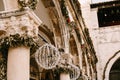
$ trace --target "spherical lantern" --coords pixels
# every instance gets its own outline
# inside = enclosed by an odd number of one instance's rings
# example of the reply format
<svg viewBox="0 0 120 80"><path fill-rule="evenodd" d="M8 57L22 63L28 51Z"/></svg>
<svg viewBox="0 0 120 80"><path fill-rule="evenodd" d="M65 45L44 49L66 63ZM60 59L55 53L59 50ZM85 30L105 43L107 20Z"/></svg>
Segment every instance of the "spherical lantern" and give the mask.
<svg viewBox="0 0 120 80"><path fill-rule="evenodd" d="M76 66L72 64L68 64L71 66L72 73L70 73L70 78L71 80L75 80L79 77L80 73L80 69Z"/></svg>
<svg viewBox="0 0 120 80"><path fill-rule="evenodd" d="M50 44L45 44L39 48L36 52L35 54L35 58L37 62L42 68L47 69L52 69L53 68L58 64L60 57L59 50L58 52L57 48Z"/></svg>

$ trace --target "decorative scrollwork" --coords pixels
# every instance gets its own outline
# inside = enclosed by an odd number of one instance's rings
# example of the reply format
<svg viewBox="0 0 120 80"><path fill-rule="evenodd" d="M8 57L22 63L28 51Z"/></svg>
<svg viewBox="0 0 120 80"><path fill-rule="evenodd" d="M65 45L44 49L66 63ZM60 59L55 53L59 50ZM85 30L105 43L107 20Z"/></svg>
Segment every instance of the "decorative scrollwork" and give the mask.
<svg viewBox="0 0 120 80"><path fill-rule="evenodd" d="M14 34L16 35L12 35L2 38L0 38L0 51L3 51L3 53L7 50L4 50L10 48L8 47L12 47L23 46L21 45L26 46L30 47L30 53L34 53L38 47L37 43L34 41L32 37L25 35L26 36L22 36L19 34Z"/></svg>
<svg viewBox="0 0 120 80"><path fill-rule="evenodd" d="M18 0L18 3L21 7L23 10L25 7L29 7L29 8L34 10L35 8L36 10L36 6L38 2L38 0L27 0L29 1L23 0Z"/></svg>

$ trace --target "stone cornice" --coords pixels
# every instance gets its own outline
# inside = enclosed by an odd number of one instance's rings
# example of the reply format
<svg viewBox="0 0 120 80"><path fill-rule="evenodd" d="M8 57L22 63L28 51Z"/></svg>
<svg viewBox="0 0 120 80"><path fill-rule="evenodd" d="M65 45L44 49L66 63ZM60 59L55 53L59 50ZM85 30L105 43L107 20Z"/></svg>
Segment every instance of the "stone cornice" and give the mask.
<svg viewBox="0 0 120 80"><path fill-rule="evenodd" d="M0 19L12 17L10 16L16 16L25 14L27 10L16 10L12 11L6 11L0 12Z"/></svg>
<svg viewBox="0 0 120 80"><path fill-rule="evenodd" d="M20 10L16 9L18 10L8 11L4 11L0 12L0 19L9 18L12 16L18 16L22 15L27 14L39 25L43 24L42 23L42 22L36 15L30 8L26 7L26 9L21 9L23 10L19 9Z"/></svg>
<svg viewBox="0 0 120 80"><path fill-rule="evenodd" d="M42 22L35 14L32 10L28 8L29 9L21 10L17 10L5 12L0 12L0 35L1 37L5 36L4 37L6 36L13 35L17 33L20 33L18 34L22 35L26 34L31 36L32 37L38 36L38 28L42 23Z"/></svg>

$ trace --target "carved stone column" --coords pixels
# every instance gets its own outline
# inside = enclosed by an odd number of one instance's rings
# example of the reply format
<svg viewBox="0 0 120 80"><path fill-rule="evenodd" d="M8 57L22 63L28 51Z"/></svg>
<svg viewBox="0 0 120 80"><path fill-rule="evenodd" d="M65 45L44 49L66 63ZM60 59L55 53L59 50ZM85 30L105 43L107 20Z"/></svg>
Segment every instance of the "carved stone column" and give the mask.
<svg viewBox="0 0 120 80"><path fill-rule="evenodd" d="M0 50L7 52L4 54L8 54L7 67L7 80L29 80L29 75L30 59L30 53L34 53L38 46L36 42L38 38L38 22L34 19L36 19L33 14L29 10L25 10L21 11L22 10L17 10L15 11L7 12L0 14ZM13 2L11 0L9 1Z"/></svg>
<svg viewBox="0 0 120 80"><path fill-rule="evenodd" d="M8 52L8 56L7 71L7 80L29 80L29 72L30 68L29 70L30 65L29 67L30 61L29 63L30 59L30 48L29 47L19 46L21 47L10 48L12 47L9 48Z"/></svg>
<svg viewBox="0 0 120 80"><path fill-rule="evenodd" d="M70 80L70 78L69 73L61 73L60 76L60 80Z"/></svg>

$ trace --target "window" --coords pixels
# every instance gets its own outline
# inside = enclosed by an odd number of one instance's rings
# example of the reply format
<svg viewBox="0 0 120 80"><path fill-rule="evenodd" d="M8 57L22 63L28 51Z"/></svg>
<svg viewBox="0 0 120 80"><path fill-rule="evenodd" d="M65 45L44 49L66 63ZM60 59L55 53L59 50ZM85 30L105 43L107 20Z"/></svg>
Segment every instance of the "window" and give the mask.
<svg viewBox="0 0 120 80"><path fill-rule="evenodd" d="M96 14L98 14L98 18L99 26L102 27L116 25L120 25L120 6L118 6L114 7L116 6L107 8L98 9L98 13Z"/></svg>
<svg viewBox="0 0 120 80"><path fill-rule="evenodd" d="M3 11L4 9L4 5L3 0L0 0L0 11Z"/></svg>

